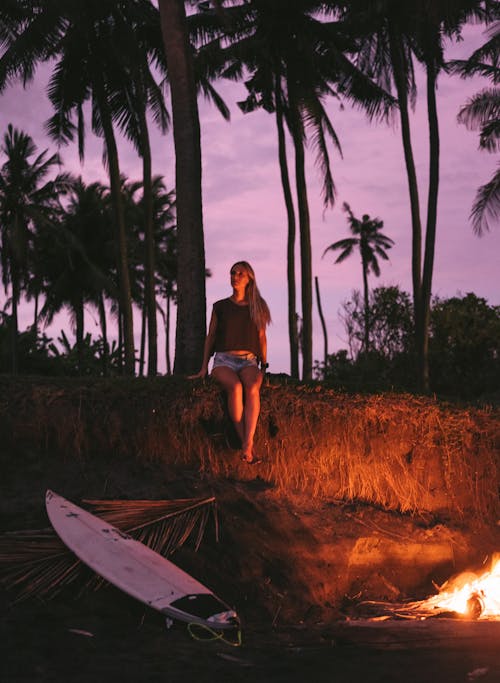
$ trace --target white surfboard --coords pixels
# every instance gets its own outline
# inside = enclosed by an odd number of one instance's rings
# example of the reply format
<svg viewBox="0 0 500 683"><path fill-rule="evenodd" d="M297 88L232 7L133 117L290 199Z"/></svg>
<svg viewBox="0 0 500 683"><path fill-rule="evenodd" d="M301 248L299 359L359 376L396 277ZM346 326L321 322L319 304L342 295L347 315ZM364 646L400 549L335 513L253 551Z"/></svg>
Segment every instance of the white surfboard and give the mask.
<svg viewBox="0 0 500 683"><path fill-rule="evenodd" d="M148 547L116 528L48 489L46 493L46 507L48 516L54 529L66 546L83 562L99 575L120 589L154 609L172 618L187 622L205 625L215 629L236 628L239 624L237 613L216 596L213 592L168 560Z"/></svg>

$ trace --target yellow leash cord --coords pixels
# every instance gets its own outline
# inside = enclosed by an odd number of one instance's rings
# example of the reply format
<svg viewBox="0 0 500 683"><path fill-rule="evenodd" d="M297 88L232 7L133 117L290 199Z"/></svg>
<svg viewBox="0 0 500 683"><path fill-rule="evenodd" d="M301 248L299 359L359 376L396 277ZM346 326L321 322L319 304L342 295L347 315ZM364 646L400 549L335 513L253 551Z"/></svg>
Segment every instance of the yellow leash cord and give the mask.
<svg viewBox="0 0 500 683"><path fill-rule="evenodd" d="M237 631L237 641L232 641L224 637L224 632L219 632L203 624L193 623L188 623L187 629L190 635L194 640L211 642L219 640L233 647L239 647L242 643L242 633L239 627ZM209 634L209 637L200 637L194 632L193 628L198 628Z"/></svg>

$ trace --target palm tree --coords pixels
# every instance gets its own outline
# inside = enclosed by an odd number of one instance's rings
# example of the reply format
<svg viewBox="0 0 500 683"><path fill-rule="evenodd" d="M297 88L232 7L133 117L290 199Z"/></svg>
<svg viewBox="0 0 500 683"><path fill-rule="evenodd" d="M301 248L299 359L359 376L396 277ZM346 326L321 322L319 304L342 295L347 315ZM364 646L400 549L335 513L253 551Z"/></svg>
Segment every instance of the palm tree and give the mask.
<svg viewBox="0 0 500 683"><path fill-rule="evenodd" d="M158 10L151 3L131 2L128 9L129 21L120 24L116 29L122 36L116 35L116 40L128 46L124 56L124 70L128 77L116 90L112 98L113 106L120 129L133 144L143 161L142 188L143 195L141 206L144 213L143 227L144 237L144 315L147 322L148 356L148 376L157 375L157 308L155 288L155 251L153 217L153 189L151 149L147 117L148 108L151 112L153 119L164 134L168 129L170 117L166 108L162 87L164 82L158 86L149 64L153 62L156 71L167 74Z"/></svg>
<svg viewBox="0 0 500 683"><path fill-rule="evenodd" d="M17 77L29 82L39 61L57 60L48 89L56 113L47 124L50 134L60 142L72 141L77 133L80 154L83 159L85 126L83 104L92 98L92 124L94 132L105 139L105 155L115 213L117 252L117 266L120 284L120 308L123 319L125 347L125 369L132 375L134 371L134 347L132 309L128 268L126 229L120 190L120 173L117 147L113 125L123 117L123 99L117 98L117 92L124 92L131 82L138 83L131 76L130 60L127 55L137 55L140 14L150 23L153 8L149 0L131 0L118 4L110 0L93 0L84 4L61 2L50 3L42 2L32 3L25 17L13 14L7 30L2 30L7 47L0 61L0 83L3 87ZM144 144L140 150L146 154ZM72 123L75 115L78 124ZM140 68L136 67L134 77Z"/></svg>
<svg viewBox="0 0 500 683"><path fill-rule="evenodd" d="M149 351L152 345L149 339L151 328L149 321L149 264L156 263L158 231L154 223L152 195L153 179L150 183L151 187L148 193L144 191L144 184L140 181L130 181L123 175L121 189L126 222L129 230L129 264L131 288L131 294L133 302L141 312L141 324L140 347L138 362L138 372L140 376L144 376L146 341L148 341L148 374L152 376L152 362L149 356ZM155 322L154 329L156 334L156 315L157 311L156 292L156 266L153 281L153 299L155 306ZM154 231L150 238L153 244L153 254L150 259L147 254L149 250L149 222L153 227ZM156 369L157 362L156 345L156 338L153 345L155 350L154 365ZM145 204L151 204L151 208L144 209Z"/></svg>
<svg viewBox="0 0 500 683"><path fill-rule="evenodd" d="M114 282L114 254L105 194L107 189L98 182L87 186L81 179L76 180L61 221L39 230L36 238L39 272L45 284L45 302L40 312L40 318L48 324L64 306L70 310L73 324L76 332L76 345L80 372L82 368L84 337L84 306L91 303L98 309L103 340L103 361L105 369L108 352L106 316L104 308L104 296L116 298L117 292Z"/></svg>
<svg viewBox="0 0 500 683"><path fill-rule="evenodd" d="M436 235L440 144L436 97L437 79L444 66L444 39L459 39L462 26L471 19L488 17L494 6L489 0L412 0L403 4L397 0L382 0L376 3L367 3L362 0L351 0L346 8L345 19L349 28L359 39L358 63L368 70L386 87L395 86L400 110L401 126L409 188L412 220L412 270L416 344L418 359L418 382L422 390L429 391L428 348L430 305ZM413 57L420 61L425 68L429 135L429 182L425 238L424 243L420 211L419 194L411 141L409 119L409 107L415 100L416 93L413 72Z"/></svg>
<svg viewBox="0 0 500 683"><path fill-rule="evenodd" d="M368 274L372 272L376 277L380 277L380 269L378 257L388 261L387 251L394 244L393 240L380 232L384 224L379 218L371 219L368 214L363 215L361 220L357 219L352 212L349 204L344 203L343 209L348 215L348 221L352 237L342 239L332 244L325 249L323 256L329 251L341 251L334 263L341 263L345 260L357 249L361 257L363 280L364 304L364 342L363 349L365 353L369 352L370 335Z"/></svg>
<svg viewBox="0 0 500 683"><path fill-rule="evenodd" d="M177 237L175 225L165 230L160 254L158 260L159 290L163 295L165 303L165 310L162 309L162 316L164 321L165 337L165 349L166 375L172 374L172 366L170 352L171 309L172 303L177 302Z"/></svg>
<svg viewBox="0 0 500 683"><path fill-rule="evenodd" d="M498 12L498 4L487 0L437 0L416 0L417 5L415 14L416 26L415 54L426 70L427 109L429 126L429 180L425 242L421 284L421 311L416 323L416 341L419 360L421 389L429 392L429 332L437 221L437 203L438 199L440 144L436 96L438 75L445 68L444 53L444 39L460 40L462 27L470 20L488 20Z"/></svg>
<svg viewBox="0 0 500 683"><path fill-rule="evenodd" d="M245 85L253 90L244 101L237 103L244 113L249 113L259 108L263 108L271 113L275 112L278 141L278 155L282 188L287 218L287 247L286 251L287 265L288 315L288 330L290 354L290 374L292 378L299 379L299 334L297 320L295 265L296 226L296 218L288 164L286 141L285 120L286 103L281 81L276 69L262 69L262 73L267 75L267 81L259 80L255 76ZM274 87L274 101L270 93Z"/></svg>
<svg viewBox="0 0 500 683"><path fill-rule="evenodd" d="M200 55L204 55L216 72L233 79L239 79L245 71L250 74L245 84L250 94L242 106L243 111L251 111L259 106L276 113L281 176L288 216L288 248L289 328L292 374L296 367L297 343L294 270L295 217L291 197L283 127L284 120L292 137L295 154L295 179L300 235L301 273L303 378L308 380L312 373L312 266L310 225L305 166L305 148L306 135L314 144L323 179L323 197L326 205L333 205L335 189L330 167L327 139L340 151L340 145L324 107L325 97L336 94L333 85L347 98L363 105L371 115L385 113L392 99L350 63L344 55L349 40L334 21L325 21L336 12L322 3L312 0L290 3L283 0L249 0L225 10L223 23L219 21L216 13L205 12L192 18L190 25L201 42Z"/></svg>
<svg viewBox="0 0 500 683"><path fill-rule="evenodd" d="M500 52L500 21L492 27L489 39L466 60L455 60L448 65L454 73L458 73L464 78L476 75L482 75L488 77L492 82L492 86L483 89L472 97L460 110L457 118L459 123L463 124L470 130L479 130L479 149L493 153L500 150L500 70L498 63ZM490 229L489 220L497 220L500 216L500 166L489 182L483 185L478 189L471 213L474 232L480 236Z"/></svg>
<svg viewBox="0 0 500 683"><path fill-rule="evenodd" d="M201 163L200 130L196 92L191 50L187 29L184 0L159 0L160 17L168 68L171 95L176 167L177 234L178 238L178 298L174 371L178 373L195 373L201 363L206 327L205 253L204 246L201 186Z"/></svg>
<svg viewBox="0 0 500 683"><path fill-rule="evenodd" d="M412 273L414 308L416 318L421 314L421 271L422 229L418 183L411 136L410 119L410 109L414 107L416 99L416 89L412 51L412 40L414 29L413 17L409 10L408 3L401 3L396 0L383 0L378 3L369 5L363 0L352 0L347 4L344 19L348 31L360 41L356 56L356 63L364 71L376 78L379 83L389 91L395 90L399 107L402 140L408 184L412 226Z"/></svg>
<svg viewBox="0 0 500 683"><path fill-rule="evenodd" d="M18 335L18 318L17 311L23 284L29 277L32 242L35 230L57 221L57 214L60 208L59 197L69 189L69 177L66 173L58 174L52 181L46 178L60 162L57 154L49 156L46 150L37 155L37 147L31 137L9 124L0 151L6 158L0 170L0 243L2 274L2 279L6 292L9 285L11 289L12 323L12 371L15 375L18 371L17 339Z"/></svg>

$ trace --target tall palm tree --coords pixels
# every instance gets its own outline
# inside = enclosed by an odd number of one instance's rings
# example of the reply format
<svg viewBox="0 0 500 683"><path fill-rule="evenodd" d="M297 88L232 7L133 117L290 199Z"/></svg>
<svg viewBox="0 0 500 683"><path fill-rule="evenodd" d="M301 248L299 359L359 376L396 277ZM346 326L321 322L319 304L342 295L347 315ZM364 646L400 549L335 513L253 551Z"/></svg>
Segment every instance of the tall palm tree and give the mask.
<svg viewBox="0 0 500 683"><path fill-rule="evenodd" d="M371 219L369 215L364 214L361 220L355 217L348 203L344 203L343 208L347 215L350 230L353 236L335 242L325 249L323 256L329 251L341 251L334 263L341 263L349 257L355 250L359 251L361 258L363 281L364 305L364 343L363 348L365 353L369 352L370 332L368 275L371 271L376 277L380 277L380 269L378 258L388 260L387 250L391 248L394 243L392 239L380 232L384 224L379 218Z"/></svg>
<svg viewBox="0 0 500 683"><path fill-rule="evenodd" d="M429 370L429 333L434 260L437 226L437 209L439 182L440 142L437 107L437 82L439 74L445 68L444 53L445 39L460 39L463 26L470 20L489 20L495 10L498 14L498 4L487 0L416 0L415 25L415 55L425 67L429 137L429 179L425 241L421 285L421 309L416 328L416 339L419 361L421 389L428 392L430 387Z"/></svg>
<svg viewBox="0 0 500 683"><path fill-rule="evenodd" d="M30 267L30 253L35 230L55 222L60 207L58 198L69 189L69 175L64 173L58 174L52 181L46 178L60 162L57 154L49 156L47 150L38 154L36 145L30 136L9 124L0 151L6 158L0 169L0 254L2 270L2 280L6 291L10 284L11 292L12 320L12 371L15 375L18 371L17 339L18 335L18 307L23 283L28 279Z"/></svg>
<svg viewBox="0 0 500 683"><path fill-rule="evenodd" d="M382 0L376 3L367 3L362 0L351 0L346 6L344 15L348 27L359 40L358 63L369 71L388 89L393 83L397 93L412 215L412 271L415 324L415 337L418 359L418 384L426 392L429 388L428 349L430 305L436 235L440 144L436 97L437 79L444 66L444 43L446 39L459 39L462 26L471 19L487 17L495 4L488 0L413 0L403 3L398 0ZM409 107L415 100L416 94L413 67L413 58L418 59L425 68L429 138L429 177L425 239L423 235L417 179L410 134Z"/></svg>
<svg viewBox="0 0 500 683"><path fill-rule="evenodd" d="M492 83L491 87L486 87L474 95L460 110L457 118L459 122L471 130L479 130L479 148L492 153L500 151L500 72L499 62L500 54L500 21L496 21L489 33L489 39L466 60L455 60L448 65L451 70L465 78L475 75L481 75L490 79ZM500 166L489 182L478 188L472 209L471 215L474 232L480 236L490 229L490 220L498 220L500 216Z"/></svg>
<svg viewBox="0 0 500 683"><path fill-rule="evenodd" d="M157 307L155 287L155 253L153 215L153 187L151 149L147 115L149 109L155 122L164 134L168 129L170 119L165 103L163 90L164 80L160 85L156 81L151 67L153 63L155 71L163 75L167 73L158 9L150 2L129 2L127 10L128 20L116 27L116 41L127 46L124 56L124 72L128 78L117 87L112 99L113 106L120 129L136 148L143 162L141 207L144 213L143 227L144 231L144 312L147 323L148 355L148 376L157 375Z"/></svg>
<svg viewBox="0 0 500 683"><path fill-rule="evenodd" d="M286 250L287 268L288 312L288 329L290 356L290 374L292 378L299 379L299 337L297 321L295 250L296 242L297 222L290 176L286 139L286 99L283 88L279 67L269 68L262 66L246 83L246 87L250 91L246 99L237 104L244 113L249 113L260 108L275 114L278 143L278 155L282 188L287 218L287 246ZM232 69L226 67L225 72L231 73ZM199 54L203 60L203 49Z"/></svg>
<svg viewBox="0 0 500 683"><path fill-rule="evenodd" d="M346 28L359 41L355 61L361 69L371 75L384 87L390 91L395 90L398 103L402 140L408 185L412 226L412 276L414 309L416 318L420 315L421 309L422 227L418 183L411 136L410 119L410 111L414 106L416 99L416 89L412 49L412 40L414 29L413 17L409 10L408 3L402 3L395 0L382 0L378 3L367 4L364 0L351 0L346 6L344 16Z"/></svg>
<svg viewBox="0 0 500 683"><path fill-rule="evenodd" d="M178 373L195 373L201 361L206 328L205 250L204 246L201 183L201 161L200 130L195 82L190 41L188 36L184 0L159 0L160 17L168 68L171 95L176 167L177 234L178 242L178 298L174 371Z"/></svg>
<svg viewBox="0 0 500 683"><path fill-rule="evenodd" d="M283 95L279 86L278 79L276 79L275 90L275 103L276 121L278 136L278 148L280 175L287 217L287 277L288 299L288 328L290 352L290 373L292 378L299 379L299 338L297 320L295 265L296 218L290 181L290 176L288 167L285 132L285 123Z"/></svg>
<svg viewBox="0 0 500 683"><path fill-rule="evenodd" d="M292 374L295 370L296 338L295 290L293 261L295 219L289 184L283 127L285 121L293 142L295 154L295 181L300 239L301 276L303 377L308 380L312 373L312 268L310 222L305 167L305 142L307 137L315 146L323 180L323 197L326 205L333 204L335 192L327 140L340 151L340 145L324 107L326 97L337 94L333 86L346 98L363 105L371 115L385 113L392 99L350 63L343 53L350 40L341 32L337 21L328 21L336 12L326 4L312 0L290 3L283 0L248 0L228 8L224 14L225 22L219 21L216 13L205 12L192 18L190 25L201 43L199 54L204 55L216 72L233 79L240 79L245 72L249 75L245 83L250 95L242 105L243 111L251 111L259 106L276 113L281 175L288 217L288 243L289 325Z"/></svg>
<svg viewBox="0 0 500 683"><path fill-rule="evenodd" d="M275 114L278 143L278 155L282 188L287 218L287 247L286 251L287 267L288 312L288 331L290 355L290 374L292 378L299 379L299 339L296 294L295 262L296 230L297 224L288 161L286 138L286 123L285 119L286 105L279 68L264 68L256 74L246 83L247 88L251 91L244 101L237 103L244 113L248 113L260 108ZM261 78L264 73L265 77Z"/></svg>

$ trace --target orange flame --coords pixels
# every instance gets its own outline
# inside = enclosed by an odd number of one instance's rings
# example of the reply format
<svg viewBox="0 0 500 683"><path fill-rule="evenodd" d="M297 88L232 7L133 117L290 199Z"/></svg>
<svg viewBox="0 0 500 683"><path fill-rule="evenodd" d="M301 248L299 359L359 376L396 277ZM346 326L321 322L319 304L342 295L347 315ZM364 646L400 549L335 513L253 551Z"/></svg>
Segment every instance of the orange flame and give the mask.
<svg viewBox="0 0 500 683"><path fill-rule="evenodd" d="M500 555L496 555L492 560L491 569L480 575L465 573L447 582L438 595L431 597L425 601L425 607L436 608L453 611L475 619L482 617L495 617L500 618Z"/></svg>

